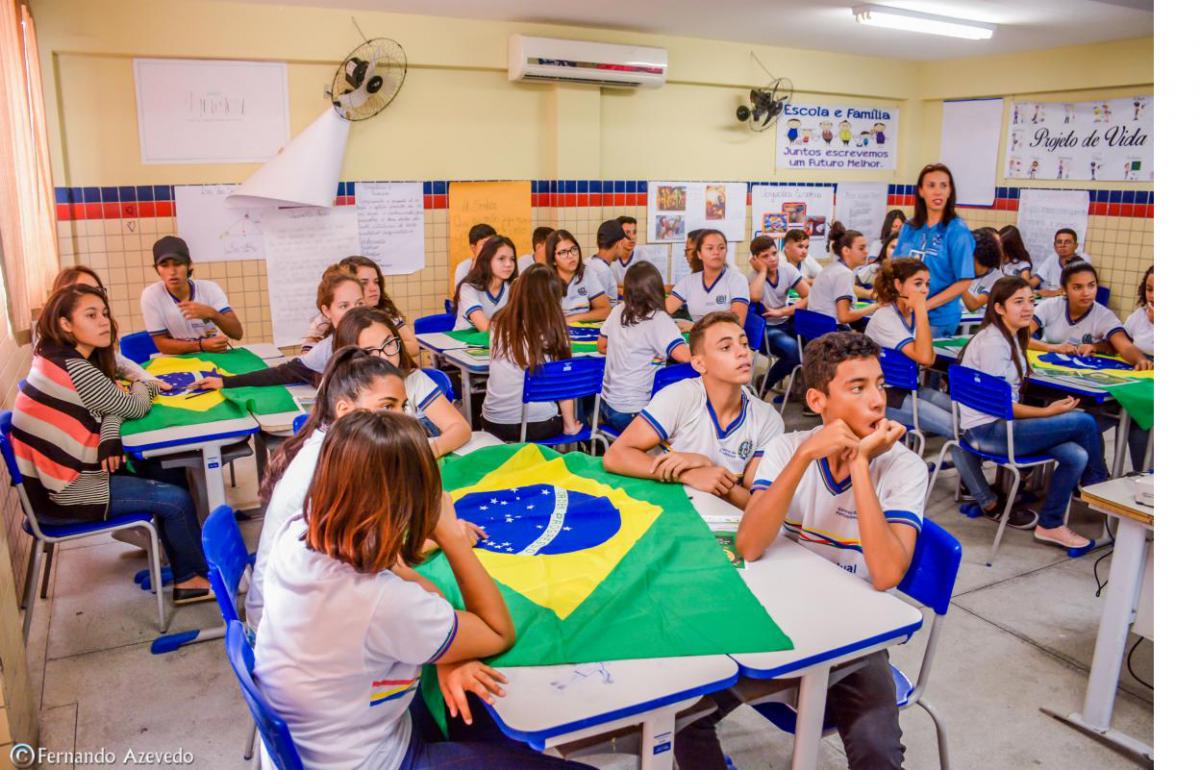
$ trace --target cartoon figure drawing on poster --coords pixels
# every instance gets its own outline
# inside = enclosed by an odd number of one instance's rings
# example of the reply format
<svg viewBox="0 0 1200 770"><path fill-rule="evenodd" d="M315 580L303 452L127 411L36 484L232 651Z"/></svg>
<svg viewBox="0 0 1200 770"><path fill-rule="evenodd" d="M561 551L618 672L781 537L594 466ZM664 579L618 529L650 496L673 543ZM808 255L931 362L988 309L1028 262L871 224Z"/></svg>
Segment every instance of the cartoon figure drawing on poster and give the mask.
<svg viewBox="0 0 1200 770"><path fill-rule="evenodd" d="M679 187L658 187L657 209L667 211L685 211L687 207L687 187L677 186Z"/></svg>
<svg viewBox="0 0 1200 770"><path fill-rule="evenodd" d="M806 127L802 128L801 135L801 143L807 145L811 141L813 137L814 129L812 128Z"/></svg>
<svg viewBox="0 0 1200 770"><path fill-rule="evenodd" d="M839 124L839 138L842 142L844 146L849 146L852 136L850 120L842 120Z"/></svg>
<svg viewBox="0 0 1200 770"><path fill-rule="evenodd" d="M777 124L776 135L776 167L782 169L805 170L880 170L897 168L897 149L893 138L898 135L899 108L895 106L863 106L837 103L809 104L786 103Z"/></svg>
<svg viewBox="0 0 1200 770"><path fill-rule="evenodd" d="M787 132L788 141L793 144L797 142L800 136L801 122L797 119L788 119L787 123L788 127Z"/></svg>
<svg viewBox="0 0 1200 770"><path fill-rule="evenodd" d="M873 130L875 137L876 145L882 145L886 143L886 125L880 121L873 124Z"/></svg>
<svg viewBox="0 0 1200 770"><path fill-rule="evenodd" d="M762 234L776 238L784 236L789 228L785 215L781 213L767 213L762 216L761 229Z"/></svg>
<svg viewBox="0 0 1200 770"><path fill-rule="evenodd" d="M826 145L831 145L833 138L833 123L830 121L823 121L819 124L822 132L822 138Z"/></svg>

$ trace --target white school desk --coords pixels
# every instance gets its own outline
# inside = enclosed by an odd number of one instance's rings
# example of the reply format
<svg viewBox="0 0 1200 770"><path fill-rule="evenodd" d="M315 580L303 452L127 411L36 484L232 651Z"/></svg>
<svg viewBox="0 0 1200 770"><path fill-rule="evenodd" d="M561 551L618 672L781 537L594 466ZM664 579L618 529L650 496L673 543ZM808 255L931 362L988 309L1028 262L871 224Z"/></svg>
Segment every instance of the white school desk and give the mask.
<svg viewBox="0 0 1200 770"><path fill-rule="evenodd" d="M1042 711L1147 766L1153 765L1153 747L1110 727L1129 628L1139 610L1143 584L1153 574L1146 571L1149 557L1152 571L1154 508L1134 501L1134 479L1129 477L1115 479L1082 488L1082 499L1093 508L1118 519L1112 562L1082 711L1066 715L1044 707Z"/></svg>
<svg viewBox="0 0 1200 770"><path fill-rule="evenodd" d="M417 339L419 346L435 354L441 354L449 350L453 350L464 349L468 347L467 343L461 341L454 338L443 332L428 332L415 335Z"/></svg>

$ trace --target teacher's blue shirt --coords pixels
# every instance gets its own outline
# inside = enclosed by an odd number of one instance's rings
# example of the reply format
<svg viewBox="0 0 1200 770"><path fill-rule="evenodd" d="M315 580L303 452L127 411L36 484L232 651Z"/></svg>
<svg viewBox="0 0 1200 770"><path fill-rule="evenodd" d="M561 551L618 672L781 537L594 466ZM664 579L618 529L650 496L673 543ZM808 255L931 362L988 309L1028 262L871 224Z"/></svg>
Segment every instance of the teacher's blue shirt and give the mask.
<svg viewBox="0 0 1200 770"><path fill-rule="evenodd" d="M974 261L975 238L962 218L956 217L948 223L916 228L906 222L902 227L894 253L894 258L911 257L921 259L929 269L930 277L929 297L933 296L943 291L955 282L975 278ZM957 325L962 316L962 304L960 299L956 299L928 312L930 325L934 327Z"/></svg>

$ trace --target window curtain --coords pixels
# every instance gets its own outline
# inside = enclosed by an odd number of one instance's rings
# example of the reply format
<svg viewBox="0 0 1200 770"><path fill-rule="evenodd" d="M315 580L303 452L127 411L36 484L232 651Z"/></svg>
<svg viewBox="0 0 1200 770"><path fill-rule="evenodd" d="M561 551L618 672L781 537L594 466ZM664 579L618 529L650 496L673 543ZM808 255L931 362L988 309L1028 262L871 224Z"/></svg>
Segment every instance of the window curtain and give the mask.
<svg viewBox="0 0 1200 770"><path fill-rule="evenodd" d="M18 0L0 0L0 248L2 252L8 314L13 331L21 342L27 341L34 309L41 306L58 268L58 251L53 186L51 175L40 63L33 19L26 4Z"/></svg>

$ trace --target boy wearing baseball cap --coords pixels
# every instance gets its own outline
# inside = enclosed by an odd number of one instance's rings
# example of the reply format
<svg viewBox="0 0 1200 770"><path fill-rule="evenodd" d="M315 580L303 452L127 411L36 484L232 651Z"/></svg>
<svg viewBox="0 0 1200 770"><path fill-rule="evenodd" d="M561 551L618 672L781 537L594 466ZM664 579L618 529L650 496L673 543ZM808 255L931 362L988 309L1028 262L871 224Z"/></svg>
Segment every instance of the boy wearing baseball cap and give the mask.
<svg viewBox="0 0 1200 770"><path fill-rule="evenodd" d="M242 325L223 291L215 282L190 278L193 272L189 249L185 241L177 236L164 236L153 245L153 263L161 281L146 287L140 299L145 325L162 354L179 354L199 352L220 352L230 348L230 339L240 340L244 334Z"/></svg>
<svg viewBox="0 0 1200 770"><path fill-rule="evenodd" d="M634 243L629 237L621 223L615 218L602 223L598 229L597 238L598 253L591 258L587 266L600 280L611 303L615 304L618 298L618 285L624 274L623 268L618 278L616 266L622 264L627 266L633 249Z"/></svg>

